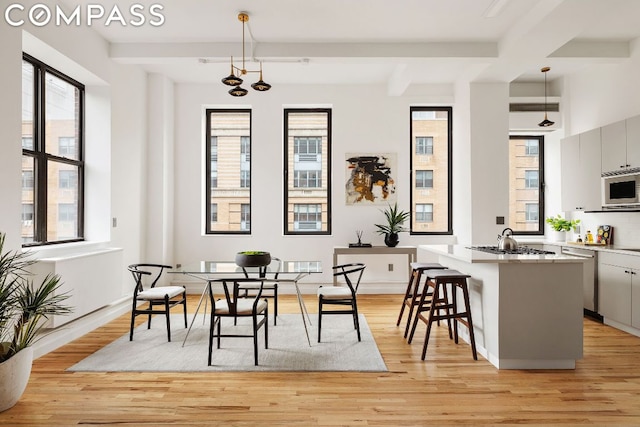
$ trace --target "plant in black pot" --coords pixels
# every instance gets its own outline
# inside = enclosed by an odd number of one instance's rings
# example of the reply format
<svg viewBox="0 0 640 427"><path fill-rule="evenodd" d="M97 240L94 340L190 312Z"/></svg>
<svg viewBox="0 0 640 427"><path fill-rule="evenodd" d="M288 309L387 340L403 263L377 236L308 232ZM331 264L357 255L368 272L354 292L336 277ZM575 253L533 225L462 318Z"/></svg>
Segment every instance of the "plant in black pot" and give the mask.
<svg viewBox="0 0 640 427"><path fill-rule="evenodd" d="M408 230L403 227L404 222L409 218L409 213L399 209L396 202L393 206L389 205L386 209L382 211L384 213L386 220L386 224L375 224L378 234L384 235L384 242L389 247L395 247L399 242L399 238L398 233L408 231Z"/></svg>

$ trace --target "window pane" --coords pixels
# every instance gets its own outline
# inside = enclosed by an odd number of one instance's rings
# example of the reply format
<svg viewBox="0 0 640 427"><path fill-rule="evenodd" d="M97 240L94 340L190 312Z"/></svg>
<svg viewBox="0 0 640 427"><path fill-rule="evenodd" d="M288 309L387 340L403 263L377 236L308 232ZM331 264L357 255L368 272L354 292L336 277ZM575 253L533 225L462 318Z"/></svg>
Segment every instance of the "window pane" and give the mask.
<svg viewBox="0 0 640 427"><path fill-rule="evenodd" d="M46 73L45 78L46 83L45 90L45 97L46 101L45 112L45 140L47 153L65 157L76 160L79 158L79 151L76 142L79 138L79 89L67 82L50 73Z"/></svg>
<svg viewBox="0 0 640 427"><path fill-rule="evenodd" d="M433 188L433 171L418 170L416 173L416 182L415 184L417 188Z"/></svg>
<svg viewBox="0 0 640 427"><path fill-rule="evenodd" d="M210 207L210 221L213 223L217 222L218 211L217 208L217 204L213 203Z"/></svg>
<svg viewBox="0 0 640 427"><path fill-rule="evenodd" d="M525 207L525 220L528 221L532 221L536 222L539 221L539 209L538 204L528 203L527 203Z"/></svg>
<svg viewBox="0 0 640 427"><path fill-rule="evenodd" d="M416 222L433 222L433 204L416 204Z"/></svg>
<svg viewBox="0 0 640 427"><path fill-rule="evenodd" d="M75 137L58 137L59 146L58 155L64 157L74 159L78 159L78 150Z"/></svg>
<svg viewBox="0 0 640 427"><path fill-rule="evenodd" d="M47 240L52 241L74 239L78 237L78 220L79 194L78 177L79 167L55 161L49 161L47 165L49 178L48 182L47 197Z"/></svg>
<svg viewBox="0 0 640 427"><path fill-rule="evenodd" d="M294 229L302 231L317 231L321 230L322 222L322 206L319 204L294 204Z"/></svg>
<svg viewBox="0 0 640 427"><path fill-rule="evenodd" d="M22 221L21 234L23 243L30 243L35 241L35 230L34 221L35 217L34 204L35 189L34 172L35 158L28 156L22 156Z"/></svg>
<svg viewBox="0 0 640 427"><path fill-rule="evenodd" d="M34 126L34 66L28 62L24 61L22 63L22 149L34 150L34 140L33 138Z"/></svg>
<svg viewBox="0 0 640 427"><path fill-rule="evenodd" d="M250 205L248 204L242 204L241 207L241 229L244 230L250 230L251 215L250 212Z"/></svg>
<svg viewBox="0 0 640 427"><path fill-rule="evenodd" d="M540 177L542 176L542 166L543 156L541 155L543 146L543 136L511 136L509 144L509 226L516 233L543 234L543 225L539 213L543 202L542 198Z"/></svg>
<svg viewBox="0 0 640 427"><path fill-rule="evenodd" d="M451 198L450 179L451 159L449 154L451 150L451 107L411 107L411 168L413 175L411 193L412 214L411 227L411 233L424 233L451 234Z"/></svg>
<svg viewBox="0 0 640 427"><path fill-rule="evenodd" d="M285 234L330 234L331 228L330 219L330 159L331 145L330 141L331 115L331 109L311 109L307 110L299 109L286 109L285 114L285 139L286 171L287 181L285 185Z"/></svg>
<svg viewBox="0 0 640 427"><path fill-rule="evenodd" d="M433 155L433 137L416 136L416 155Z"/></svg>
<svg viewBox="0 0 640 427"><path fill-rule="evenodd" d="M251 163L250 159L251 147L251 112L247 110L207 110L207 149L206 158L210 160L208 169L207 189L210 199L207 208L207 222L206 227L207 233L250 233L250 191Z"/></svg>

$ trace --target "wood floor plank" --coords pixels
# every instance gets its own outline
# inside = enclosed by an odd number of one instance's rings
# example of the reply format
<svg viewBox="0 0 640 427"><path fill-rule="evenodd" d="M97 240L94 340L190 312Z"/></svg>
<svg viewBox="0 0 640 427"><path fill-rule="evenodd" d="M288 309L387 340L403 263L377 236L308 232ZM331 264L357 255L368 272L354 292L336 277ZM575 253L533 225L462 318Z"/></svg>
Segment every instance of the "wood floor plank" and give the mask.
<svg viewBox="0 0 640 427"><path fill-rule="evenodd" d="M66 372L69 367L127 332L129 319L126 315L35 361L31 378L24 396L15 407L0 414L0 425L5 426L197 426L254 426L259 424L271 426L370 426L479 425L640 425L640 338L589 320L584 320L584 358L578 362L575 370L545 371L499 371L481 357L475 362L466 343L456 345L448 339L446 328L434 328L426 361L420 360L424 328L417 332L413 344L408 345L403 337L404 327L395 326L401 295L360 295L359 308L365 315L389 371L382 373L330 372L130 373ZM282 295L279 308L282 313L298 313L297 302L293 296ZM309 310L316 308L311 297L307 296ZM190 297L191 308L197 305L196 297Z"/></svg>

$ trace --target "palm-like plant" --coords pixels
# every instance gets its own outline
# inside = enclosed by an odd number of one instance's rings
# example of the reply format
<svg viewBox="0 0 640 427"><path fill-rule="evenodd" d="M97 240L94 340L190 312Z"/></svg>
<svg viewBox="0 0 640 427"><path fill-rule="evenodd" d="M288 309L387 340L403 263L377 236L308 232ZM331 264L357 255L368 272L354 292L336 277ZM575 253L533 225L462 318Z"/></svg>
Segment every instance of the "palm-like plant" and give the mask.
<svg viewBox="0 0 640 427"><path fill-rule="evenodd" d="M378 234L389 234L403 232L408 231L403 226L404 222L409 218L409 212L404 211L399 209L397 203L393 204L393 208L390 204L383 212L386 218L387 222L386 224L374 224L378 229Z"/></svg>
<svg viewBox="0 0 640 427"><path fill-rule="evenodd" d="M47 275L39 286L33 286L28 269L35 261L29 259L26 253L15 251L4 252L5 233L0 233L0 363L10 358L20 351L37 341L39 333L43 326L43 320L55 315L61 315L70 313L72 309L62 303L69 295L56 293L61 284L59 276L54 274Z"/></svg>

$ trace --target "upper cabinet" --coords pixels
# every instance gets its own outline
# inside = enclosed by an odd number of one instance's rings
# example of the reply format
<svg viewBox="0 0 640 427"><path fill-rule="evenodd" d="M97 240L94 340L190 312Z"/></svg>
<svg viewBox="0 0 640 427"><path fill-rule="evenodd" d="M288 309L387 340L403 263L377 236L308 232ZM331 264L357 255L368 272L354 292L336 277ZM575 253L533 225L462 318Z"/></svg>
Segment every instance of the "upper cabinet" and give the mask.
<svg viewBox="0 0 640 427"><path fill-rule="evenodd" d="M629 164L629 168L640 168L640 116L636 116L626 120L627 136L627 164Z"/></svg>
<svg viewBox="0 0 640 427"><path fill-rule="evenodd" d="M601 196L600 192L601 182L601 134L599 128L577 135L571 136L562 140L561 145L561 203L563 211L590 210L601 210Z"/></svg>
<svg viewBox="0 0 640 427"><path fill-rule="evenodd" d="M640 116L635 117L610 124L601 128L601 142L602 174L606 174L614 172L624 172L631 169L640 168Z"/></svg>

